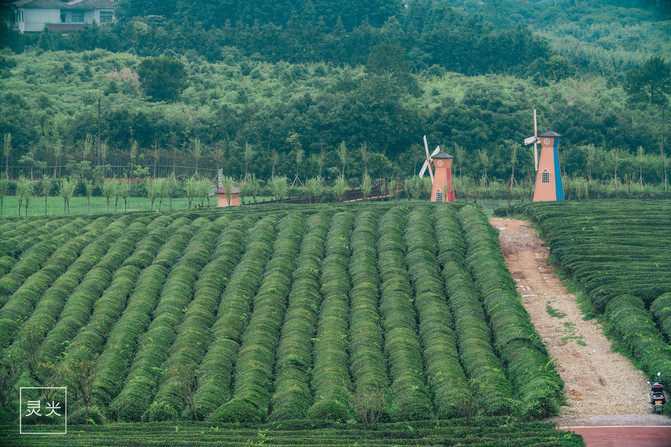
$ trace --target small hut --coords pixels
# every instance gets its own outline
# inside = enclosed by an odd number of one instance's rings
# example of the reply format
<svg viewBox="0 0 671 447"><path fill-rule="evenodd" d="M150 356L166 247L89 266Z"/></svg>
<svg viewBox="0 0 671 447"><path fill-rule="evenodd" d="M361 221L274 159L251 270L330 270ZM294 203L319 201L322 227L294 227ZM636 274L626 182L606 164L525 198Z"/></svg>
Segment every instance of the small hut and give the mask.
<svg viewBox="0 0 671 447"><path fill-rule="evenodd" d="M232 186L230 192L227 194L226 190L223 188L218 189L215 193L218 199L217 207L240 206L240 190L238 187Z"/></svg>

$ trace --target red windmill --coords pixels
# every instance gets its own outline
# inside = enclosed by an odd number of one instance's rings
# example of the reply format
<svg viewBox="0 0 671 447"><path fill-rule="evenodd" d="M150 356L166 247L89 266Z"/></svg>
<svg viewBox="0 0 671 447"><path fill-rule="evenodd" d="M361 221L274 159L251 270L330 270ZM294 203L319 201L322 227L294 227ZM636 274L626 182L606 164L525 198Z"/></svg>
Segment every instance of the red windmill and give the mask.
<svg viewBox="0 0 671 447"><path fill-rule="evenodd" d="M423 139L427 158L419 174L421 179L428 168L432 183L432 189L430 201L435 202L453 202L456 200L451 175L451 165L454 158L452 155L440 151L440 146L437 146L433 153L429 154L427 139L425 134ZM435 176L431 169L431 162L434 162L435 172Z"/></svg>

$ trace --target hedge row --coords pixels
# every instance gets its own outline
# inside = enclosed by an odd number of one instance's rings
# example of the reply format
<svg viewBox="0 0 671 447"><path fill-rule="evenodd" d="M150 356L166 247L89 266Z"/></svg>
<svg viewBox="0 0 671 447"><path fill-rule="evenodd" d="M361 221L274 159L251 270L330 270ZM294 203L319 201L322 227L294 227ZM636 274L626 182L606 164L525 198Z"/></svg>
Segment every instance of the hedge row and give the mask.
<svg viewBox="0 0 671 447"><path fill-rule="evenodd" d="M563 383L556 372L543 344L530 321L528 314L522 305L514 282L504 262L498 242L498 233L489 224L482 210L471 205L461 209L458 215L461 227L468 245L466 263L470 270L483 301L485 311L490 323L495 341L495 346L508 368L508 375L512 380L522 402L521 412L531 418L547 417L558 413Z"/></svg>
<svg viewBox="0 0 671 447"><path fill-rule="evenodd" d="M12 230L2 232L0 235L0 278L7 274L21 257L24 251L30 248L37 243L41 242L48 237L51 237L68 221L62 220L48 219L50 220L31 220L20 225L16 225L16 222L9 222L4 226ZM8 297L5 294L4 298L0 295L0 306L2 306L3 300Z"/></svg>
<svg viewBox="0 0 671 447"><path fill-rule="evenodd" d="M138 344L139 347L121 391L111 402L110 409L113 416L122 421L139 421L150 406L161 371L161 367L168 357L179 325L185 316L184 308L189 304L193 296L194 285L202 269L207 263L213 250L219 231L218 222L211 223L204 219L198 218L191 224L197 228L195 234L187 246L182 256L172 269L163 288L151 322L147 331L141 337Z"/></svg>
<svg viewBox="0 0 671 447"><path fill-rule="evenodd" d="M1 277L5 275L9 272L16 262L16 258L15 258L11 256L4 255L6 256L0 256L0 277Z"/></svg>
<svg viewBox="0 0 671 447"><path fill-rule="evenodd" d="M597 313L602 313L610 300L625 293L640 297L649 306L658 296L671 291L671 242L668 224L671 213L671 201L633 201L576 203L565 207L559 207L554 204L535 204L528 209L550 246L552 254L577 281L589 296Z"/></svg>
<svg viewBox="0 0 671 447"><path fill-rule="evenodd" d="M93 305L110 283L114 274L126 258L131 255L136 242L141 239L150 220L146 218L139 218L133 222L99 262L86 275L82 281L70 294L56 323L46 336L39 349L39 358L46 362L54 362L62 353L69 340L73 338L88 319Z"/></svg>
<svg viewBox="0 0 671 447"><path fill-rule="evenodd" d="M438 417L445 418L458 416L458 401L466 391L466 378L459 360L451 312L447 305L436 256L437 251L430 209L426 207L417 207L409 213L405 230L405 240L407 248L406 261L415 292L414 302L419 318L419 330L424 352L428 380L434 399L434 404Z"/></svg>
<svg viewBox="0 0 671 447"><path fill-rule="evenodd" d="M179 396L179 390L193 373L206 351L210 335L210 329L215 320L217 308L220 304L220 299L230 276L244 249L245 234L253 220L246 218L230 222L217 220L218 226L226 225L217 239L216 247L208 263L202 270L194 286L194 295L186 310L183 323L180 325L169 357L163 365L164 372L159 391L155 400L159 404L152 407L142 418L146 419L160 420L167 419L174 419L184 405L183 400Z"/></svg>
<svg viewBox="0 0 671 447"><path fill-rule="evenodd" d="M0 306L4 306L10 297L23 283L26 279L40 270L45 264L51 255L64 243L77 235L88 222L86 219L75 219L61 228L62 232L49 234L49 237L37 243L23 253L18 261L14 263L10 271L0 279Z"/></svg>
<svg viewBox="0 0 671 447"><path fill-rule="evenodd" d="M249 323L243 334L240 350L235 364L234 393L232 399L222 405L209 416L208 420L226 422L264 422L267 416L271 397L271 384L277 343L286 308L286 301L291 285L291 275L295 268L295 262L298 255L304 228L303 216L295 213L282 218L277 227L278 234L273 246L273 254L267 265L263 280L253 302L253 309Z"/></svg>
<svg viewBox="0 0 671 447"><path fill-rule="evenodd" d="M292 287L288 297L288 303L277 352L274 387L275 391L272 397L272 420L300 419L305 417L313 401L312 393L309 386L310 372L312 364L312 340L316 330L318 310L321 300L319 279L330 218L328 213L317 213L310 216L307 220L306 234L302 242L293 277Z"/></svg>
<svg viewBox="0 0 671 447"><path fill-rule="evenodd" d="M585 443L580 435L573 432L557 429L554 423L546 422L528 422L513 418L487 418L477 417L467 426L463 420L440 420L418 421L406 424L380 424L367 431L360 425L311 420L289 421L283 424L272 424L257 426L213 425L209 423L150 423L140 424L68 425L68 436L55 437L49 436L33 436L31 440L35 445L64 447L87 445L116 445L120 446L146 444L150 438L152 444L170 446L194 445L203 446L244 446L259 445L316 447L331 446L358 446L373 447L430 445L508 447L584 447ZM26 446L25 435L17 434L14 426L0 426L0 432L7 433L3 447Z"/></svg>
<svg viewBox="0 0 671 447"><path fill-rule="evenodd" d="M667 378L671 375L668 350L671 339L671 322L669 318L669 305L671 290L671 234L669 230L670 201L650 201L629 200L616 202L606 201L568 204L560 207L555 204L535 204L527 209L550 245L551 253L566 271L572 275L591 300L595 312L604 314L609 325L644 371L652 378L660 370Z"/></svg>
<svg viewBox="0 0 671 447"><path fill-rule="evenodd" d="M93 384L93 394L96 404L100 408L105 408L121 389L129 364L132 360L135 353L139 337L147 328L151 320L151 314L157 303L167 277L172 267L179 259L198 226L185 217L180 217L173 222L169 228L172 234L157 254L151 266L142 271L123 313L110 332L105 348L96 362L95 369L95 380Z"/></svg>
<svg viewBox="0 0 671 447"><path fill-rule="evenodd" d="M79 236L74 235L70 240L65 239L65 235L60 238L55 238L54 244L64 243L56 248L39 270L27 277L23 283L9 298L0 311L0 350L8 347L16 333L25 320L29 317L35 306L45 292L67 269L79 256L82 250L95 239L98 234L110 223L108 218L100 218L80 230L83 233Z"/></svg>
<svg viewBox="0 0 671 447"><path fill-rule="evenodd" d="M617 334L628 351L639 363L642 370L651 378L655 376L657 372L661 372L664 379L671 377L671 348L661 336L650 314L645 308L645 304L640 298L630 295L623 295L609 301L605 311L605 315L609 322L611 327Z"/></svg>
<svg viewBox="0 0 671 447"><path fill-rule="evenodd" d="M3 232L0 236L0 254L10 256L18 259L24 251L62 231L63 226L72 222L72 219L34 219L36 220L23 221L18 225L14 222L9 221L6 225L11 228L8 232Z"/></svg>
<svg viewBox="0 0 671 447"><path fill-rule="evenodd" d="M508 414L512 411L512 386L506 376L504 368L493 347L490 330L474 283L469 273L460 261L465 258L466 246L456 215L455 209L451 207L436 207L434 214L435 231L438 241L439 253L438 257L442 270L442 274L448 297L448 303L454 317L461 363L469 377L477 383L476 401L481 411L489 415Z"/></svg>
<svg viewBox="0 0 671 447"><path fill-rule="evenodd" d="M347 344L350 281L347 269L350 255L349 241L353 222L353 214L345 212L334 215L326 241L326 251L321 270L321 292L323 299L320 307L316 339L314 345L314 358L312 380L315 400L308 413L308 418L346 421L349 417L348 392L350 386L348 365Z"/></svg>
<svg viewBox="0 0 671 447"><path fill-rule="evenodd" d="M413 294L404 260L404 248L403 233L405 208L397 207L389 210L380 218L378 234L378 264L381 281L381 294L380 307L385 337L385 352L388 359L391 381L391 400L389 410L390 416L397 420L413 420L430 418L433 412L428 390L424 380L423 365L420 342L417 333L417 317L412 302Z"/></svg>
<svg viewBox="0 0 671 447"><path fill-rule="evenodd" d="M149 266L156 254L171 232L179 229L172 225L173 217L161 216L152 221L145 229L145 235L137 244L135 249L131 256L126 259L122 265L114 274L109 286L95 303L93 312L86 325L82 327L65 350L65 357L60 366L68 371L77 360L96 358L103 347L109 332L125 308L127 301L143 272ZM144 277L140 283L144 284ZM147 274L151 275L151 271Z"/></svg>
<svg viewBox="0 0 671 447"><path fill-rule="evenodd" d="M650 311L658 325L661 331L665 336L667 342L671 343L671 291L658 297L650 306Z"/></svg>
<svg viewBox="0 0 671 447"><path fill-rule="evenodd" d="M273 215L264 218L256 223L248 236L244 254L232 273L221 298L216 320L212 327L212 337L206 353L198 370L199 385L194 397L194 404L199 417L207 417L222 404L231 398L231 385L233 369L240 345L240 338L248 322L251 304L260 284L272 247L278 216ZM160 390L156 400L160 403L166 391Z"/></svg>
<svg viewBox="0 0 671 447"><path fill-rule="evenodd" d="M350 293L350 367L357 395L369 395L375 393L387 393L389 382L383 349L384 342L379 311L379 280L377 264L377 232L379 213L372 211L363 211L356 216L351 241L352 253L349 266L349 270L352 286Z"/></svg>
<svg viewBox="0 0 671 447"><path fill-rule="evenodd" d="M132 220L131 216L125 216L114 221L104 229L94 241L84 248L76 261L53 284L41 297L30 316L19 330L12 346L21 349L33 349L41 343L48 332L54 327L65 304L70 295L81 282L85 276L107 252L117 238L121 236Z"/></svg>

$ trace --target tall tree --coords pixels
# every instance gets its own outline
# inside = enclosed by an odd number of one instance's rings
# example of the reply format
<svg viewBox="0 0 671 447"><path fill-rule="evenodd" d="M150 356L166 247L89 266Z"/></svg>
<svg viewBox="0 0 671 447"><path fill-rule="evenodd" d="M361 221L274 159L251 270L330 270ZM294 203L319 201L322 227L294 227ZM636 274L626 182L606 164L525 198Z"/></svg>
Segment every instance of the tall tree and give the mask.
<svg viewBox="0 0 671 447"><path fill-rule="evenodd" d="M8 160L12 150L12 135L13 134L9 133L4 134L3 147L3 154L5 157L5 174L7 179L9 179L9 164Z"/></svg>
<svg viewBox="0 0 671 447"><path fill-rule="evenodd" d="M64 215L67 209L67 214L71 213L70 212L70 200L74 193L76 186L76 181L72 180L72 181L66 178L61 178L59 192L60 196L64 199Z"/></svg>
<svg viewBox="0 0 671 447"><path fill-rule="evenodd" d="M21 209L22 203L25 204L25 216L28 217L28 206L33 193L33 183L28 179L21 175L16 186L16 193L19 199L19 218L21 214Z"/></svg>
<svg viewBox="0 0 671 447"><path fill-rule="evenodd" d="M41 190L42 194L44 197L44 202L45 216L48 215L48 198L52 188L52 183L50 178L46 175L44 175L42 179Z"/></svg>
<svg viewBox="0 0 671 447"><path fill-rule="evenodd" d="M662 176L665 189L668 190L665 156L665 110L669 103L669 97L671 90L671 64L667 63L662 57L657 56L653 56L641 66L630 70L627 74L624 85L624 88L631 102L638 105L653 106L657 107L661 109L661 132L660 153L662 169Z"/></svg>

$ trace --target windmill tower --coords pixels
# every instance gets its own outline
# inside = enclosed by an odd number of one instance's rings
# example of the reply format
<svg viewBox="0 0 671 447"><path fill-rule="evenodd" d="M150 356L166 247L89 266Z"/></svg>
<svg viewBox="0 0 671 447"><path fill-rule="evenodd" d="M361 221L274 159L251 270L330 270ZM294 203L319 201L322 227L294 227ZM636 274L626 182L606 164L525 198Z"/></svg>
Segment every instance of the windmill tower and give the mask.
<svg viewBox="0 0 671 447"><path fill-rule="evenodd" d="M533 201L559 201L564 200L563 187L561 176L559 161L558 150L559 138L562 136L552 131L548 131L538 135L537 130L536 110L534 110L534 136L528 138L524 140L525 145L534 143L534 158L535 162L536 178ZM537 143L541 143L541 154L539 160L537 148Z"/></svg>
<svg viewBox="0 0 671 447"><path fill-rule="evenodd" d="M454 157L444 152L441 152L439 145L430 155L426 136L424 136L424 142L427 159L426 159L420 172L419 176L421 179L428 168L432 183L432 189L430 201L435 202L452 202L456 200L455 197L451 175L451 165ZM435 175L431 169L431 163L433 162L435 166Z"/></svg>

